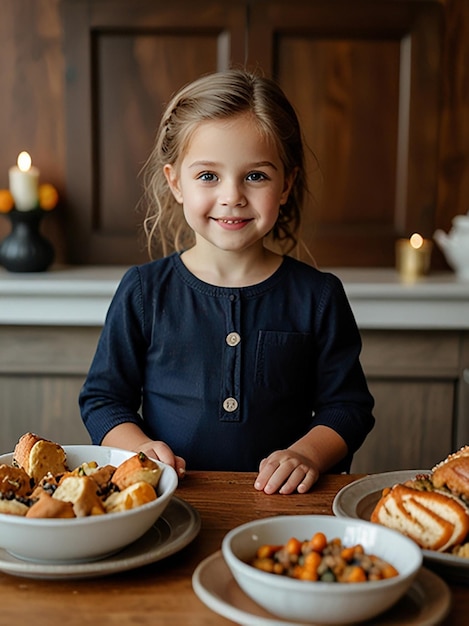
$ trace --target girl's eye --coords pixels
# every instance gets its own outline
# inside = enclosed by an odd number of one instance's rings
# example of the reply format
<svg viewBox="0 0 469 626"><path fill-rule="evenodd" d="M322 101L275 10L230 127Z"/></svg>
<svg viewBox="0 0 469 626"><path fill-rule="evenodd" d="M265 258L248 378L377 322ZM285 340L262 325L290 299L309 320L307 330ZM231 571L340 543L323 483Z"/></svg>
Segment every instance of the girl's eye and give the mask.
<svg viewBox="0 0 469 626"><path fill-rule="evenodd" d="M198 180L200 180L204 182L212 182L217 180L217 179L216 175L210 172L204 172L198 176Z"/></svg>
<svg viewBox="0 0 469 626"><path fill-rule="evenodd" d="M252 172L247 175L246 179L249 181L254 182L260 181L267 180L267 175L262 172Z"/></svg>

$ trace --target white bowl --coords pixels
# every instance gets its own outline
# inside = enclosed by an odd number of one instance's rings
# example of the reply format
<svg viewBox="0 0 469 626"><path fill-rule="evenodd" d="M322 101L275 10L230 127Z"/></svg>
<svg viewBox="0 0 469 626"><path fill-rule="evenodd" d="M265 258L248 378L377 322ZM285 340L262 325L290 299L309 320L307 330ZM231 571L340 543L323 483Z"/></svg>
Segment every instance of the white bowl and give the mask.
<svg viewBox="0 0 469 626"><path fill-rule="evenodd" d="M155 522L164 511L175 491L178 483L177 474L172 467L158 461L163 470L157 488L157 499L132 510L80 518L64 519L46 519L28 518L14 515L0 514L0 546L12 555L25 560L53 563L84 562L103 558L121 549L141 537ZM89 445L62 446L66 453L68 469L73 469L85 462L97 461L98 466L111 465L117 466L136 454L122 449ZM14 453L0 455L0 463L11 464Z"/></svg>
<svg viewBox="0 0 469 626"><path fill-rule="evenodd" d="M422 552L415 543L398 532L366 521L318 515L293 515L272 517L254 521L240 526L227 533L222 543L222 553L233 576L243 591L261 606L275 615L284 619L321 624L339 624L361 622L382 613L396 603L411 585L422 564ZM399 576L383 580L359 583L319 582L304 581L264 572L246 563L252 559L260 545L269 544L283 545L293 536L301 541L310 538L317 532L323 532L329 541L336 537L341 539L345 547L361 543L366 554L373 554L384 559L398 570Z"/></svg>

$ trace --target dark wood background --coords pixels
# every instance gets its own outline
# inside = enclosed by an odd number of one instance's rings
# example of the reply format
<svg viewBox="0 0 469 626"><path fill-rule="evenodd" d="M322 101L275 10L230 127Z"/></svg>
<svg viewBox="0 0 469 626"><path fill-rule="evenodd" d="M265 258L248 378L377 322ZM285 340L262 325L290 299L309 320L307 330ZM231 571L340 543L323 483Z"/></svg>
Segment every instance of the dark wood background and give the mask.
<svg viewBox="0 0 469 626"><path fill-rule="evenodd" d="M21 150L28 150L41 173L41 181L54 183L62 198L60 207L43 220L43 229L55 244L58 262L112 264L126 264L146 259L138 244L136 204L140 194L138 172L150 149L162 104L178 86L200 74L243 61L246 43L249 63L278 78L299 111L309 144L319 158L320 175L312 159L309 164L315 201L309 206L303 236L321 266L393 266L394 239L418 230L430 238L435 228L449 229L454 215L469 211L469 2L465 0L372 0L291 0L202 0L198 3L176 0L168 4L154 0L0 0L0 141L0 188L8 186L8 170ZM408 130L400 108L404 88L409 90ZM433 255L433 268L447 267L437 248ZM0 215L0 238L10 231L8 219Z"/></svg>

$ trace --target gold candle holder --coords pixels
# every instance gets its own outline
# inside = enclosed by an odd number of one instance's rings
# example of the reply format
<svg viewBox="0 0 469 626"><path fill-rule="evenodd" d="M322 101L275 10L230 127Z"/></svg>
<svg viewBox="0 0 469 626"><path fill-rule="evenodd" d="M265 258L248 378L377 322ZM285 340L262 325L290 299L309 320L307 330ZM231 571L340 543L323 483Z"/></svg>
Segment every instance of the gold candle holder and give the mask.
<svg viewBox="0 0 469 626"><path fill-rule="evenodd" d="M420 277L426 275L430 271L431 256L433 245L432 241L424 239L421 235L415 233L408 239L401 239L397 240L395 249L396 255L396 268L402 279L407 282L411 282L416 280Z"/></svg>

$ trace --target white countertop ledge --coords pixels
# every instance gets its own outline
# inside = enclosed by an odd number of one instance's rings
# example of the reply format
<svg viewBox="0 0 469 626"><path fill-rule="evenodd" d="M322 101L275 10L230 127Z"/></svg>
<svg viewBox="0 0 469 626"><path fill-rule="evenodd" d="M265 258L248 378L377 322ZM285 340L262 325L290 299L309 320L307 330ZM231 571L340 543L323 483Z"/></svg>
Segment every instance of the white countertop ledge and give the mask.
<svg viewBox="0 0 469 626"><path fill-rule="evenodd" d="M452 272L434 273L414 283L403 283L396 271L391 268L364 269L360 268L332 268L327 270L339 276L343 283L358 325L360 329L455 329L464 330L469 329L469 282L460 281ZM0 268L0 325L13 325L102 326L111 299L127 267L118 266L83 266L79 267L55 267L44 273L10 273Z"/></svg>

